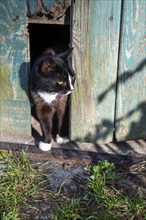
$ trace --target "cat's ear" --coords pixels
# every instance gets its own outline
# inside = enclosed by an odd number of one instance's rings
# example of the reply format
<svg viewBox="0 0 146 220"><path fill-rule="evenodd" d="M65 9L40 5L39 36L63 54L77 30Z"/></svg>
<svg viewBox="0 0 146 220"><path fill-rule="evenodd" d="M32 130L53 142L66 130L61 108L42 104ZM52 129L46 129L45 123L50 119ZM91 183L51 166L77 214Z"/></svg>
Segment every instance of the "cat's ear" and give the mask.
<svg viewBox="0 0 146 220"><path fill-rule="evenodd" d="M41 71L46 74L48 74L52 73L52 72L56 65L54 61L50 58L49 58L43 62L41 66Z"/></svg>
<svg viewBox="0 0 146 220"><path fill-rule="evenodd" d="M65 52L58 55L65 61L67 61L71 58L72 54L74 48L73 47L71 48Z"/></svg>
<svg viewBox="0 0 146 220"><path fill-rule="evenodd" d="M45 49L42 53L42 55L48 55L46 54L51 55L53 55L51 56L55 55L55 51L53 49L49 48Z"/></svg>

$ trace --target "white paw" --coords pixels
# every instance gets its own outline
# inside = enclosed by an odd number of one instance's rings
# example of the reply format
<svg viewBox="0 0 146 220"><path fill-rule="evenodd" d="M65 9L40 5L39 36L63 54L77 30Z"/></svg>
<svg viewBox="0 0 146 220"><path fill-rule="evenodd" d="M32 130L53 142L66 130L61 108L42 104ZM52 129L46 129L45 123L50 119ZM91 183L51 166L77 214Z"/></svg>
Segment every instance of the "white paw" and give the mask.
<svg viewBox="0 0 146 220"><path fill-rule="evenodd" d="M49 151L51 148L51 142L50 144L48 143L43 142L39 142L39 149L43 151Z"/></svg>
<svg viewBox="0 0 146 220"><path fill-rule="evenodd" d="M65 144L69 142L69 139L67 138L60 137L57 133L56 140L56 142L59 144Z"/></svg>

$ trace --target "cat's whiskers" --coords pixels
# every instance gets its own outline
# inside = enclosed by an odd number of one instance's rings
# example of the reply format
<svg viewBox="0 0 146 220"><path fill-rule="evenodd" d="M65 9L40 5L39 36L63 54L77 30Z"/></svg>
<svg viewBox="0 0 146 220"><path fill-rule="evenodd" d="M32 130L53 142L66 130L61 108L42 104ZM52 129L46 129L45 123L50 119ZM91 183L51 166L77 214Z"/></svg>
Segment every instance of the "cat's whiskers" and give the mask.
<svg viewBox="0 0 146 220"><path fill-rule="evenodd" d="M69 91L71 92L67 94L70 94L74 89L74 87L72 83L71 77L68 71L69 70L66 70L68 75L69 86L71 91Z"/></svg>

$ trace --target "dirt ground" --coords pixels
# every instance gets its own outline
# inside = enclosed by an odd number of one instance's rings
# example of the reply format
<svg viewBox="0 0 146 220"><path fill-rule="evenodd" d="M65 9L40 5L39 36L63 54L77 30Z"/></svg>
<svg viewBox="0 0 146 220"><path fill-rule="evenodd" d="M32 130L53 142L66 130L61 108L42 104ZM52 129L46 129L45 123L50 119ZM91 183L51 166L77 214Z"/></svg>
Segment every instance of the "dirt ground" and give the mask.
<svg viewBox="0 0 146 220"><path fill-rule="evenodd" d="M84 167L91 167L96 164L100 161L108 161L115 164L116 168L116 175L119 177L114 184L115 184L117 189L122 190L125 194L130 195L143 195L146 199L146 154L140 154L135 151L132 151L130 145L128 145L129 151L122 155L120 154L105 153L99 150L98 153L95 151L87 151L87 152L79 150L76 148L68 149L60 147L60 148L55 147L48 153L41 153L38 148L34 147L26 147L26 145L22 146L23 145L12 144L6 145L1 143L1 149L8 150L12 148L17 151L18 150L25 150L34 167L41 168L43 172L41 181L44 181L42 188L38 194L35 199L31 198L27 200L27 206L23 206L21 209L21 213L25 214L25 220L53 220L53 214L56 208L56 200L52 196L48 196L49 191L56 193L60 192L61 193L70 198L75 196L80 197L84 192L90 173ZM125 148L127 149L127 145Z"/></svg>
<svg viewBox="0 0 146 220"><path fill-rule="evenodd" d="M43 168L44 172L44 177L45 183L44 187L46 191L52 190L57 193L59 191L68 197L78 196L82 196L84 190L84 186L86 185L89 175L89 174L85 169L85 167L91 167L99 162L97 161L106 160L112 162L116 165L116 173L119 177L115 184L118 189L121 190L128 195L132 195L141 194L146 198L146 160L145 156L139 155L139 157L131 158L130 156L126 157L127 156L110 155L102 154L104 155L99 155L99 159L95 161L90 161L86 160L82 161L69 160L41 161L34 161L36 167L37 166ZM36 201L29 200L30 208L26 207L23 207L22 210L24 213L28 214L29 218L27 219L36 220L53 220L53 213L55 210L56 203L55 199L51 201L45 192L41 192Z"/></svg>

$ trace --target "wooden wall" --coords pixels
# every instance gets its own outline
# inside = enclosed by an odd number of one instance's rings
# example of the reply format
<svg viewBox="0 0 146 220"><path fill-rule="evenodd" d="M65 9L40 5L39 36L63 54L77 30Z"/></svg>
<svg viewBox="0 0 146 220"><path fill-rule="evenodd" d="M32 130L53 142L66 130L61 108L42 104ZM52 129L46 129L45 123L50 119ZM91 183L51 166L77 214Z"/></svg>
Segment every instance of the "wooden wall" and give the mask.
<svg viewBox="0 0 146 220"><path fill-rule="evenodd" d="M100 142L104 143L112 141L115 137L117 141L142 138L146 137L146 106L146 72L145 68L146 62L144 39L145 18L146 4L145 0L129 0L119 1L108 0L88 1L84 0L80 1L76 0L74 5L73 12L73 44L75 51L73 59L73 63L77 76L77 81L76 90L72 98L71 123L71 138L75 140L93 142Z"/></svg>
<svg viewBox="0 0 146 220"><path fill-rule="evenodd" d="M103 143L113 141L115 137L117 141L144 138L146 137L146 55L145 44L144 40L146 3L145 0L77 0L73 1L72 38L72 43L74 47L73 61L73 65L77 75L76 90L72 96L70 126L70 136L72 140ZM28 77L30 57L29 56L29 36L27 30L28 22L31 23L65 24L66 21L64 12L70 7L70 0L61 0L57 1L53 0L21 0L16 1L12 0L0 0L0 7L1 14L0 19L0 26L1 30L0 37L1 68L0 81L0 140L16 142L22 142L22 140L31 136L31 121L30 106L27 95L28 91ZM45 13L40 15L38 12ZM50 21L50 14L52 17Z"/></svg>
<svg viewBox="0 0 146 220"><path fill-rule="evenodd" d="M1 11L0 20L0 88L0 141L26 143L30 139L31 135L31 120L30 105L28 97L28 77L30 65L30 53L29 36L27 28L28 23L63 24L70 21L66 19L66 11L71 4L71 0L60 0L58 1L50 0L2 0L0 2L0 13Z"/></svg>
<svg viewBox="0 0 146 220"><path fill-rule="evenodd" d="M58 24L62 25L66 24L70 24L69 12L69 8L71 5L71 0L26 0L27 6L28 23L33 23L52 24Z"/></svg>
<svg viewBox="0 0 146 220"><path fill-rule="evenodd" d="M115 85L117 77L117 67L119 43L121 9L121 1L115 1L111 0L105 1L76 1L73 11L73 45L75 49L73 60L74 67L77 74L77 81L76 90L72 98L71 127L71 138L82 141L97 142L109 142L113 140L114 121L115 101L116 88L115 86L104 96L105 90L106 92L111 85Z"/></svg>
<svg viewBox="0 0 146 220"><path fill-rule="evenodd" d="M134 0L123 1L122 23L121 28L120 50L119 57L118 82L117 94L116 107L116 137L118 141L125 140L138 139L146 137L146 43L145 39L146 35L146 0L140 0L132 1Z"/></svg>
<svg viewBox="0 0 146 220"><path fill-rule="evenodd" d="M28 78L29 58L28 51L29 53L28 35L27 31L26 6L25 1L1 0L0 3L0 10L1 14L0 19L0 30L1 28L0 37L0 57L1 55L0 64L0 139L6 141L12 141L16 142L29 137L31 135L30 114L30 106L27 95L28 89Z"/></svg>

